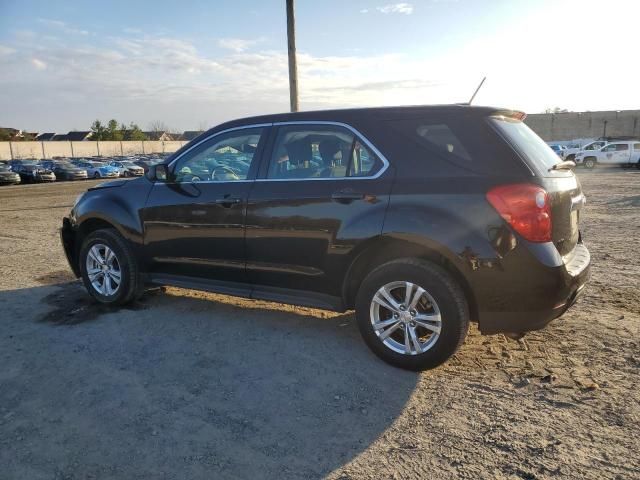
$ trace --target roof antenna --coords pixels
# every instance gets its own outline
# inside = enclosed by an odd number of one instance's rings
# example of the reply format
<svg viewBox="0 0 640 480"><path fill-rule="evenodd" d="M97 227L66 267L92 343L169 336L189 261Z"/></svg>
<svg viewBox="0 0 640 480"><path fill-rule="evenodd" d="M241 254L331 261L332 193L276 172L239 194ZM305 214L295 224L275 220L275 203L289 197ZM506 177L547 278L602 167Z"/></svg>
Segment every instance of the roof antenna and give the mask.
<svg viewBox="0 0 640 480"><path fill-rule="evenodd" d="M486 77L485 75L480 83L474 92L471 98L468 103L468 105L471 105L478 92L483 85L486 79Z"/></svg>

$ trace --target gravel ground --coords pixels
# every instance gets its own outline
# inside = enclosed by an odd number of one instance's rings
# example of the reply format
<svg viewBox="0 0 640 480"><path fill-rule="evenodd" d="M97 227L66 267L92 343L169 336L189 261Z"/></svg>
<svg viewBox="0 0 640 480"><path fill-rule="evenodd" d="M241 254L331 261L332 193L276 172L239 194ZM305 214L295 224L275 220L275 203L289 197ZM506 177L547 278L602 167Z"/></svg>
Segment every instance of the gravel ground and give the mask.
<svg viewBox="0 0 640 480"><path fill-rule="evenodd" d="M640 172L616 170L579 173L588 200L581 225L592 254L592 280L583 297L562 319L516 343L500 335L483 338L474 327L461 351L442 368L419 374L394 369L375 358L360 340L353 316L170 288L151 292L130 308L114 311L94 306L69 272L56 231L76 195L94 181L0 188L0 479L142 478L376 478L525 478L640 478L640 294Z"/></svg>

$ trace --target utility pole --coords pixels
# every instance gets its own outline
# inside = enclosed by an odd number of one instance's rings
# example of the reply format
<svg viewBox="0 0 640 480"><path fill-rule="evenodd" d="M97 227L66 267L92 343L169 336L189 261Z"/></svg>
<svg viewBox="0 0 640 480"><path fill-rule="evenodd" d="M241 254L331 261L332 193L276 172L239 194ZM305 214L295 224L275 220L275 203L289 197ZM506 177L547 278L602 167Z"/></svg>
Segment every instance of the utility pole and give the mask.
<svg viewBox="0 0 640 480"><path fill-rule="evenodd" d="M298 97L297 68L296 56L295 31L294 0L286 0L287 26L288 57L289 75L290 99L290 107L292 112L296 112L299 110Z"/></svg>

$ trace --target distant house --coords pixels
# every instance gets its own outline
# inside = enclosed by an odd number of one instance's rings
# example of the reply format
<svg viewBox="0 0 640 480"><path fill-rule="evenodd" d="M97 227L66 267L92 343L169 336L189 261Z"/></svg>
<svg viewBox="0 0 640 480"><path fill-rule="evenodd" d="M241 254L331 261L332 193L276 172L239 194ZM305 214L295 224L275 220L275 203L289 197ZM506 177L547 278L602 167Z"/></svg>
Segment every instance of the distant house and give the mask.
<svg viewBox="0 0 640 480"><path fill-rule="evenodd" d="M190 141L197 137L198 136L204 132L202 131L184 131L180 139L181 140Z"/></svg>
<svg viewBox="0 0 640 480"><path fill-rule="evenodd" d="M89 131L71 131L65 136L67 136L66 140L73 141L85 141L89 140L93 132Z"/></svg>
<svg viewBox="0 0 640 480"><path fill-rule="evenodd" d="M168 132L164 131L145 131L147 132L143 132L147 139L153 141L170 141L174 140L173 135Z"/></svg>
<svg viewBox="0 0 640 480"><path fill-rule="evenodd" d="M51 139L51 141L66 141L68 140L68 136L65 134L55 134Z"/></svg>
<svg viewBox="0 0 640 480"><path fill-rule="evenodd" d="M37 141L51 141L56 135L55 133L51 132L47 133L39 133L35 139Z"/></svg>

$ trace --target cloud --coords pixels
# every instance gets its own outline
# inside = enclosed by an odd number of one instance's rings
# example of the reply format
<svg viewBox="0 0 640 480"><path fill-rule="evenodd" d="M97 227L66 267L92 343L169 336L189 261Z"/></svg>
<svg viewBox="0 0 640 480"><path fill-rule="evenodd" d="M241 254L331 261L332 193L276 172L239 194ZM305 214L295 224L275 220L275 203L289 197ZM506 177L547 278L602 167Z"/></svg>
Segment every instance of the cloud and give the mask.
<svg viewBox="0 0 640 480"><path fill-rule="evenodd" d="M40 70L44 70L47 68L47 64L41 60L40 60L36 58L32 58L31 61L32 64L35 69Z"/></svg>
<svg viewBox="0 0 640 480"><path fill-rule="evenodd" d="M229 38L222 38L218 40L218 45L223 48L236 52L242 52L247 50L253 46L263 41L265 39L251 39Z"/></svg>
<svg viewBox="0 0 640 480"><path fill-rule="evenodd" d="M360 13L365 14L369 12L369 10L365 8L366 9L362 9L361 8Z"/></svg>
<svg viewBox="0 0 640 480"><path fill-rule="evenodd" d="M397 3L395 4L389 4L381 6L376 7L376 10L384 14L396 14L394 13L400 14L411 15L414 8L412 4L408 3Z"/></svg>
<svg viewBox="0 0 640 480"><path fill-rule="evenodd" d="M42 18L38 18L37 21L38 22L49 27L61 30L65 33L75 35L82 35L84 36L89 34L88 30L74 28L69 26L66 22L58 20L52 19Z"/></svg>
<svg viewBox="0 0 640 480"><path fill-rule="evenodd" d="M16 49L2 45L0 43L0 57L14 53L16 50Z"/></svg>

